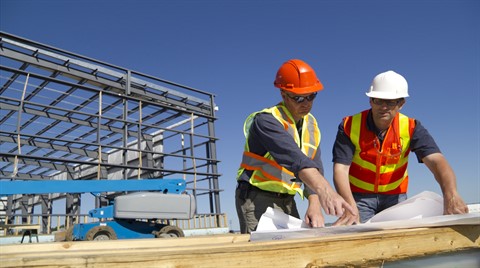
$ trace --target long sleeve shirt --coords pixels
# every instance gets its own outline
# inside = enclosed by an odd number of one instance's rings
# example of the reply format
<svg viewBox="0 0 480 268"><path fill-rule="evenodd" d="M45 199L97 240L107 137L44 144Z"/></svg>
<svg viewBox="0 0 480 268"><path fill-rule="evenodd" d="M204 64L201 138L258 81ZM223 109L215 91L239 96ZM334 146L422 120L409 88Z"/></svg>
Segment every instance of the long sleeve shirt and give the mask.
<svg viewBox="0 0 480 268"><path fill-rule="evenodd" d="M281 124L273 115L266 113L258 113L255 117L251 126L249 134L248 144L251 152L256 154L262 156L269 152L278 164L293 172L298 179L298 172L305 168L317 168L322 175L324 171L321 159L321 151L319 147L313 159L306 156L301 150L293 138L284 128ZM238 179L248 181L253 171L244 170ZM306 186L304 192L307 197L314 192ZM301 126L301 122L297 125Z"/></svg>

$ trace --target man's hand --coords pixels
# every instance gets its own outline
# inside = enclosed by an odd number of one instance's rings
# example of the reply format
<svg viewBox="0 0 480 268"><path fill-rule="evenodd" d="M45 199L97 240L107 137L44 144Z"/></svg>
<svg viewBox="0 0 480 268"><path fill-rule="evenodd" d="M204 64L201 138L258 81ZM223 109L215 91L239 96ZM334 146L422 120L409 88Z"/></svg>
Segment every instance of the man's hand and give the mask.
<svg viewBox="0 0 480 268"><path fill-rule="evenodd" d="M317 194L311 194L308 198L309 203L308 206L307 211L305 215L305 222L311 227L323 227L325 226L324 222L324 218L321 210L321 206L320 201Z"/></svg>
<svg viewBox="0 0 480 268"><path fill-rule="evenodd" d="M315 168L307 168L300 170L299 175L300 179L310 187L318 196L321 206L327 215L334 215L340 217L346 211L347 211L354 215L358 214L330 185L319 171Z"/></svg>
<svg viewBox="0 0 480 268"><path fill-rule="evenodd" d="M330 187L326 187L317 193L319 196L320 202L326 214L333 215L338 217L342 216L346 211L353 215L358 215L358 211L354 210L343 198Z"/></svg>
<svg viewBox="0 0 480 268"><path fill-rule="evenodd" d="M445 215L454 214L464 214L469 213L469 211L468 206L464 203L463 199L459 196L459 194L455 192L456 193L452 195L444 196L444 210L443 214Z"/></svg>
<svg viewBox="0 0 480 268"><path fill-rule="evenodd" d="M356 205L350 205L353 207L356 212L356 214L353 214L348 211L345 211L343 215L339 217L335 223L332 225L335 226L346 225L359 224L360 222L359 214Z"/></svg>

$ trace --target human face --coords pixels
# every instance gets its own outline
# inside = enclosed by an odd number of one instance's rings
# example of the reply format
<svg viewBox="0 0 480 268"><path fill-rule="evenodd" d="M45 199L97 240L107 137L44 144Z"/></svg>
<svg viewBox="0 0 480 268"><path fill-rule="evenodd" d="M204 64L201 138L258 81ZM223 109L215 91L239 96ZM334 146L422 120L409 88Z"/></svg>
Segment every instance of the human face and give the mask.
<svg viewBox="0 0 480 268"><path fill-rule="evenodd" d="M310 112L313 104L313 100L315 99L317 93L303 94L295 94L285 91L281 91L282 98L286 106L296 121L300 120L302 118Z"/></svg>
<svg viewBox="0 0 480 268"><path fill-rule="evenodd" d="M399 111L403 106L405 102L405 98L391 100L370 98L370 106L371 104L373 118L376 126L381 130L387 129Z"/></svg>

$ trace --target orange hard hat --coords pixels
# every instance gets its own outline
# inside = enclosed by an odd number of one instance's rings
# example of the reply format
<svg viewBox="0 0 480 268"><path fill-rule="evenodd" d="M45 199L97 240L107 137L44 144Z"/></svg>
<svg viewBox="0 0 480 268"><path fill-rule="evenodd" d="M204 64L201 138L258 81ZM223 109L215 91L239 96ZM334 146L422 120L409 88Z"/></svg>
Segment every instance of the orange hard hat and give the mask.
<svg viewBox="0 0 480 268"><path fill-rule="evenodd" d="M274 82L275 87L291 92L295 94L306 94L315 92L319 91L323 89L323 85L317 77L314 71L308 64L301 60L297 59L293 59L286 62L281 66L277 72L275 81Z"/></svg>

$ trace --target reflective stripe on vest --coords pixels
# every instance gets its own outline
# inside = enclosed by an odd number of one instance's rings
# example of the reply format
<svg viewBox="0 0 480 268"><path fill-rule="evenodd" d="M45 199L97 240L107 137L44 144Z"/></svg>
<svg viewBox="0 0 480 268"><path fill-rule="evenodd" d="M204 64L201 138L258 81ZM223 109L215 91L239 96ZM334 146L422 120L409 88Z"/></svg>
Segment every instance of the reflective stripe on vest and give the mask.
<svg viewBox="0 0 480 268"><path fill-rule="evenodd" d="M368 130L366 122L369 110L357 114L346 118L344 126L345 132L350 138L356 149L354 155L352 163L350 167L349 176L350 184L353 192L395 194L402 193L406 193L408 185L408 174L407 170L408 162L408 157L410 150L410 140L415 124L414 120L400 113L395 117L391 125L387 131L382 146L374 133Z"/></svg>
<svg viewBox="0 0 480 268"><path fill-rule="evenodd" d="M303 199L303 192L300 182L296 182L294 173L278 164L268 152L262 156L251 153L248 147L248 134L255 115L259 113L270 113L281 123L284 128L293 138L304 154L313 159L320 144L321 134L318 128L316 120L311 114L306 115L303 120L301 140L293 118L288 110L282 103L278 105L258 112L252 113L246 120L244 126L244 132L246 139L245 150L242 159L241 167L238 171L238 176L240 176L244 170L254 171L249 181L253 185L263 190L281 193L287 193L293 195L298 192Z"/></svg>

